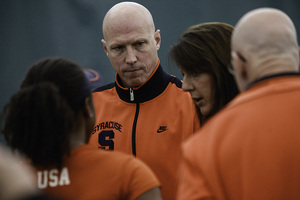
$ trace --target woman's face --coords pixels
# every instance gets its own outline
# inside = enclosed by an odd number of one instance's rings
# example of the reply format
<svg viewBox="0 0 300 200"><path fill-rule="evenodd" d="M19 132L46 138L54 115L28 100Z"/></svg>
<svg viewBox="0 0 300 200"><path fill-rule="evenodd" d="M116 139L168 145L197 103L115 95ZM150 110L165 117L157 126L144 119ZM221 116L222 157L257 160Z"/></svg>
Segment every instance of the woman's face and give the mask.
<svg viewBox="0 0 300 200"><path fill-rule="evenodd" d="M214 99L215 93L213 85L214 85L213 81L213 77L208 73L194 73L192 74L187 72L181 68L181 71L183 75L183 80L182 89L190 93L191 97L199 108L203 117L205 117L209 115L212 111L214 104L215 100Z"/></svg>

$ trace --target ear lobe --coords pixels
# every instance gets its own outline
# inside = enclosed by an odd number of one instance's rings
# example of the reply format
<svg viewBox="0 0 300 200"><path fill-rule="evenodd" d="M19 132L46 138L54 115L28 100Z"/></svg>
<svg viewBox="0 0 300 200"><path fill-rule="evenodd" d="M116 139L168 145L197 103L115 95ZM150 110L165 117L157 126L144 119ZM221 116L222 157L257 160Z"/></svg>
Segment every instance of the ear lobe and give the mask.
<svg viewBox="0 0 300 200"><path fill-rule="evenodd" d="M299 63L298 70L300 70L300 59L299 60ZM300 46L298 47L299 51L299 57L300 58L300 50Z"/></svg>
<svg viewBox="0 0 300 200"><path fill-rule="evenodd" d="M154 38L156 42L156 47L158 51L160 49L161 39L160 30L158 29L154 34Z"/></svg>
<svg viewBox="0 0 300 200"><path fill-rule="evenodd" d="M232 64L232 65L234 69L236 76L240 76L241 78L246 80L248 78L248 74L246 68L247 67L245 63L241 60L240 59L236 52L234 51L232 51L231 54L232 62L231 60Z"/></svg>
<svg viewBox="0 0 300 200"><path fill-rule="evenodd" d="M92 102L91 97L87 97L84 101L84 107L83 112L85 117L90 118L94 117L94 112L93 103L92 105L91 100Z"/></svg>
<svg viewBox="0 0 300 200"><path fill-rule="evenodd" d="M231 65L234 66L237 61L238 57L236 52L235 51L231 51Z"/></svg>
<svg viewBox="0 0 300 200"><path fill-rule="evenodd" d="M103 48L107 56L108 56L108 54L106 42L103 38L101 41L103 45Z"/></svg>

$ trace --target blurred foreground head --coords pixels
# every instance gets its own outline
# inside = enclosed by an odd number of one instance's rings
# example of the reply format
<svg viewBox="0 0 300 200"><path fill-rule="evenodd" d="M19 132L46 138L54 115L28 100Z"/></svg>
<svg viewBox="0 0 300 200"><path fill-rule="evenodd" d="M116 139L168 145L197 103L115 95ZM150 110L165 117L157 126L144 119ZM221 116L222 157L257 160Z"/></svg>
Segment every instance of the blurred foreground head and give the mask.
<svg viewBox="0 0 300 200"><path fill-rule="evenodd" d="M89 136L94 124L94 109L91 94L91 86L82 69L74 62L61 58L47 58L36 63L29 69L24 79L18 92L12 96L8 104L5 106L3 115L4 125L2 131L5 135L7 143L10 147L26 155L35 165L39 166L60 165L65 155L69 154L70 150L77 146L88 142Z"/></svg>
<svg viewBox="0 0 300 200"><path fill-rule="evenodd" d="M232 40L232 60L234 68L236 80L241 91L246 89L248 84L261 77L278 73L291 72L299 71L299 52L297 40L297 35L295 27L291 19L283 12L277 9L271 8L259 8L245 14L238 22L233 33Z"/></svg>

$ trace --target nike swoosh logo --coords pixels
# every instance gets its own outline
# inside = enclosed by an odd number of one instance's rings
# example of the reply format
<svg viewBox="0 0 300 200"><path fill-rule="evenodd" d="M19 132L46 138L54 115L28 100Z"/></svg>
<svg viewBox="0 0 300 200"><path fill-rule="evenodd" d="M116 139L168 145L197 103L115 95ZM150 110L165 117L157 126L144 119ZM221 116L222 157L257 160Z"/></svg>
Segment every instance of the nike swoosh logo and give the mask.
<svg viewBox="0 0 300 200"><path fill-rule="evenodd" d="M159 129L158 128L157 133L160 133L166 131L166 130Z"/></svg>

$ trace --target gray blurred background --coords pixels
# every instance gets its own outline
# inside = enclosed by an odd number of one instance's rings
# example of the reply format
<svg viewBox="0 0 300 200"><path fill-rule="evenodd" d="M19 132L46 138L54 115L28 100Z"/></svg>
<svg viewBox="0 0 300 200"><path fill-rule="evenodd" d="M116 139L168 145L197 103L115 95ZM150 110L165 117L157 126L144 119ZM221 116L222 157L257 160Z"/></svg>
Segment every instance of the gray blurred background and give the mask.
<svg viewBox="0 0 300 200"><path fill-rule="evenodd" d="M91 68L99 72L103 78L103 83L108 83L114 80L115 73L112 68L102 48L102 19L110 7L121 1L115 0L0 0L0 18L1 22L0 33L0 53L1 57L0 76L0 89L1 93L0 104L1 112L4 105L9 99L11 95L17 91L22 80L27 70L32 64L41 59L52 56L59 56L74 60L80 64L83 68ZM135 0L149 9L153 16L155 22L156 28L161 30L162 42L159 55L163 68L170 73L182 78L180 73L176 67L171 65L168 58L168 51L171 45L186 28L192 25L205 22L216 21L224 22L234 25L242 15L251 10L260 7L272 7L280 9L287 13L295 23L296 29L300 32L300 0ZM0 143L4 141L2 136L0 136ZM276 21L270 21L270 23L276 23Z"/></svg>

